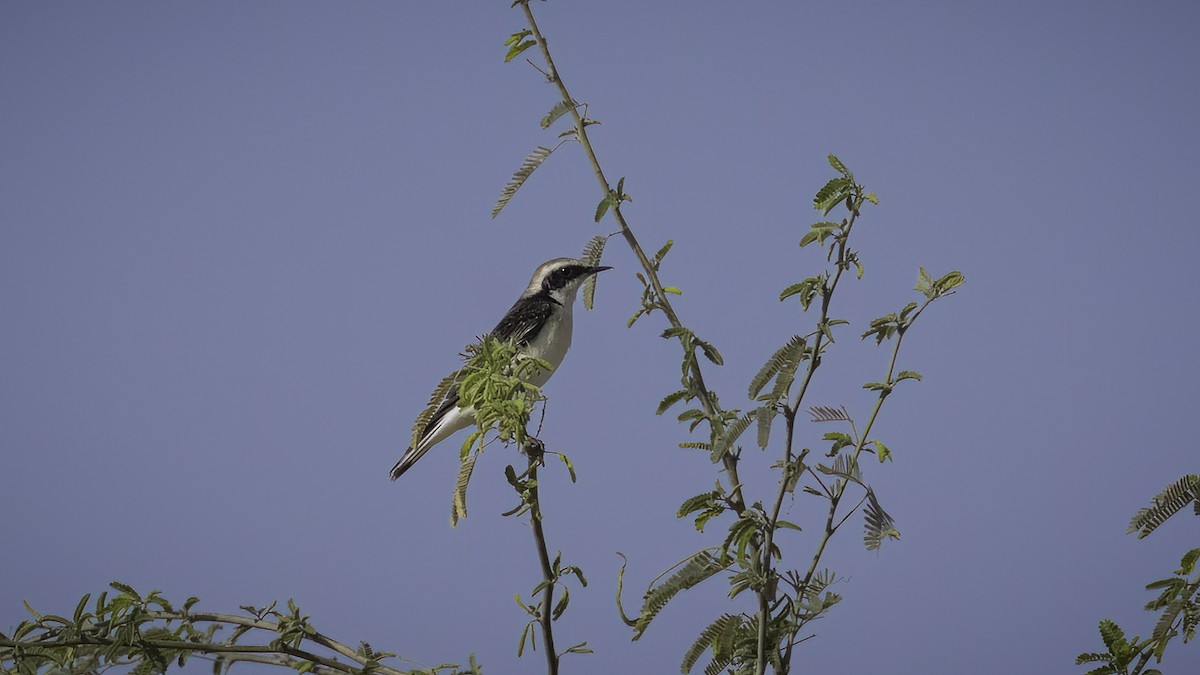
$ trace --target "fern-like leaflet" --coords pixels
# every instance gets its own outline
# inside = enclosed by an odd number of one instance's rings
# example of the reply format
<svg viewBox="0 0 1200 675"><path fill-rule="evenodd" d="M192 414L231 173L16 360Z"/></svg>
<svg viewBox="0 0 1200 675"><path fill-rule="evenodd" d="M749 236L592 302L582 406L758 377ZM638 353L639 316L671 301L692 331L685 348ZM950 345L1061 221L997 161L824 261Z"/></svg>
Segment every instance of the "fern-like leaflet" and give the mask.
<svg viewBox="0 0 1200 675"><path fill-rule="evenodd" d="M431 395L426 408L419 414L413 426L410 446L414 447L418 445L435 413L453 387L457 386L460 371L455 371L440 381Z"/></svg>
<svg viewBox="0 0 1200 675"><path fill-rule="evenodd" d="M900 533L894 526L894 520L880 505L872 488L867 488L867 503L865 515L865 527L864 542L868 550L878 550L885 538L894 539L900 539Z"/></svg>
<svg viewBox="0 0 1200 675"><path fill-rule="evenodd" d="M643 605L634 625L635 633L634 640L639 639L652 621L671 598L681 591L691 588L725 569L726 565L717 557L705 549L699 552L683 563L681 567L664 582L647 590L643 599Z"/></svg>
<svg viewBox="0 0 1200 675"><path fill-rule="evenodd" d="M717 664L716 672L720 672L729 662L732 656L734 642L738 628L742 622L742 617L735 615L723 614L705 628L697 639L684 655L681 665L681 671L688 674L704 652L711 650L713 654L713 658L705 672Z"/></svg>
<svg viewBox="0 0 1200 675"><path fill-rule="evenodd" d="M498 215L529 177L550 155L558 146L551 148L539 145L527 156L513 176L503 189L500 197L494 206L491 215L493 219Z"/></svg>
<svg viewBox="0 0 1200 675"><path fill-rule="evenodd" d="M573 102L569 103L559 100L552 108L542 119L540 123L541 128L546 129L550 127L556 121L580 104Z"/></svg>
<svg viewBox="0 0 1200 675"><path fill-rule="evenodd" d="M1174 482L1153 498L1154 506L1141 508L1133 518L1127 531L1131 533L1138 531L1138 539L1146 537L1171 516L1191 503L1195 503L1198 515L1200 512L1200 474L1188 474Z"/></svg>
<svg viewBox="0 0 1200 675"><path fill-rule="evenodd" d="M452 526L456 526L458 521L467 516L466 501L466 491L479 453L472 452L469 446L461 457L460 468L456 481L453 497L451 516Z"/></svg>
<svg viewBox="0 0 1200 675"><path fill-rule="evenodd" d="M585 265L594 267L599 265L608 236L594 236L584 248L581 257ZM596 284L598 275L594 274L587 277L584 282L582 301L585 308L589 311L593 309Z"/></svg>
<svg viewBox="0 0 1200 675"><path fill-rule="evenodd" d="M748 389L748 396L753 399L757 397L765 386L780 373L794 373L795 368L805 355L806 341L802 336L794 335L771 356L759 372L752 380ZM777 401L779 397L771 396ZM788 376L788 384L792 380Z"/></svg>
<svg viewBox="0 0 1200 675"><path fill-rule="evenodd" d="M811 421L815 423L826 422L852 422L850 416L843 405L838 408L834 408L826 406L815 406L808 409L811 416Z"/></svg>

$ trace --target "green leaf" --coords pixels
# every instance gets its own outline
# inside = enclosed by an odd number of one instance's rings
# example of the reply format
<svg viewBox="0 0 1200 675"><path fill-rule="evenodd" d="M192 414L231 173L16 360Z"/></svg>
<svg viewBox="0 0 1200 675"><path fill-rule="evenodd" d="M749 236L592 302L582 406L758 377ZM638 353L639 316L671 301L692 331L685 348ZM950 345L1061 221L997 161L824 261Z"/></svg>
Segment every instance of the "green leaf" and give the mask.
<svg viewBox="0 0 1200 675"><path fill-rule="evenodd" d="M605 196L598 204L596 208L594 219L595 223L599 223L612 205L614 201L611 193Z"/></svg>
<svg viewBox="0 0 1200 675"><path fill-rule="evenodd" d="M867 493L867 504L865 512L865 529L864 540L867 550L878 550L884 538L893 539L900 539L900 532L894 528L894 519L882 509L872 489L868 488Z"/></svg>
<svg viewBox="0 0 1200 675"><path fill-rule="evenodd" d="M794 335L773 354L751 381L748 390L748 396L752 399L756 398L767 384L781 372L792 373L806 355L806 341L802 336Z"/></svg>
<svg viewBox="0 0 1200 675"><path fill-rule="evenodd" d="M517 654L518 658L522 656L527 637L529 639L533 648L536 649L536 639L530 630L534 622L531 621L525 624L520 636L518 645ZM518 595L518 603L523 605Z"/></svg>
<svg viewBox="0 0 1200 675"><path fill-rule="evenodd" d="M690 329L683 326L670 326L661 333L661 337L665 339L669 339L673 337L689 336L691 333Z"/></svg>
<svg viewBox="0 0 1200 675"><path fill-rule="evenodd" d="M965 277L960 271L952 271L932 283L939 298L940 297L950 293L955 289L965 283Z"/></svg>
<svg viewBox="0 0 1200 675"><path fill-rule="evenodd" d="M668 239L665 243L656 253L652 259L652 265L654 269L658 269L666 254L670 251L673 246L673 240Z"/></svg>
<svg viewBox="0 0 1200 675"><path fill-rule="evenodd" d="M568 103L565 101L559 100L552 108L540 121L540 126L544 129L548 128L556 121L576 107L578 104L574 102Z"/></svg>
<svg viewBox="0 0 1200 675"><path fill-rule="evenodd" d="M919 267L918 283L914 286L914 290L923 293L927 298L931 298L935 297L936 293L933 288L933 280L923 267Z"/></svg>
<svg viewBox="0 0 1200 675"><path fill-rule="evenodd" d="M772 405L768 405L756 408L757 432L757 438L758 446L762 449L766 449L769 444L769 440L772 423L774 418L778 413L777 409Z"/></svg>
<svg viewBox="0 0 1200 675"><path fill-rule="evenodd" d="M504 60L506 63L512 60L525 51L536 44L536 40L524 40L526 41L511 45L506 55Z"/></svg>
<svg viewBox="0 0 1200 675"><path fill-rule="evenodd" d="M889 460L892 460L892 454L889 448L881 441L875 439L870 442L876 447L876 454L879 462L882 463Z"/></svg>
<svg viewBox="0 0 1200 675"><path fill-rule="evenodd" d="M818 191L813 201L814 208L827 215L833 208L846 199L853 184L849 178L840 177L832 179Z"/></svg>
<svg viewBox="0 0 1200 675"><path fill-rule="evenodd" d="M832 457L836 455L843 447L854 445L854 440L848 434L841 432L826 432L823 437L824 440L834 441L830 450L826 456Z"/></svg>
<svg viewBox="0 0 1200 675"><path fill-rule="evenodd" d="M502 43L506 46L510 46L518 44L533 33L528 29L523 30L512 34Z"/></svg>
<svg viewBox="0 0 1200 675"><path fill-rule="evenodd" d="M903 370L898 373L894 381L895 382L899 382L906 379L914 379L920 382L923 378L917 371Z"/></svg>
<svg viewBox="0 0 1200 675"><path fill-rule="evenodd" d="M714 490L709 492L699 494L685 500L680 506L677 511L677 518L682 518L696 511L710 507L720 498L720 493Z"/></svg>
<svg viewBox="0 0 1200 675"><path fill-rule="evenodd" d="M109 585L113 588L121 592L126 595L130 596L140 603L142 600L141 596L130 586L113 580Z"/></svg>
<svg viewBox="0 0 1200 675"><path fill-rule="evenodd" d="M719 650L718 644L720 644L722 635L732 630L736 632L736 628L741 622L741 617L735 615L723 614L705 628L690 648L686 651L681 664L682 673L688 673L692 670L702 654L711 649L714 653L714 659L718 658L716 654Z"/></svg>
<svg viewBox="0 0 1200 675"><path fill-rule="evenodd" d="M1197 560L1200 559L1200 548L1196 548L1186 552L1181 559L1180 568L1174 572L1180 575L1189 575L1194 571Z"/></svg>
<svg viewBox="0 0 1200 675"><path fill-rule="evenodd" d="M707 358L713 363L718 366L724 365L723 357L715 347L709 343L701 340L696 340L705 356Z"/></svg>
<svg viewBox="0 0 1200 675"><path fill-rule="evenodd" d="M501 211L531 175L550 155L554 149L539 145L524 160L521 165L503 189L500 197L492 209L491 216L494 220Z"/></svg>
<svg viewBox="0 0 1200 675"><path fill-rule="evenodd" d="M592 649L586 647L587 643L586 641L570 647L563 653L570 653L589 654L594 653Z"/></svg>
<svg viewBox="0 0 1200 675"><path fill-rule="evenodd" d="M609 238L602 236L595 236L585 245L580 259L588 266L599 266L605 244ZM584 280L582 301L585 308L589 311L593 309L595 291L599 275L595 274L589 276Z"/></svg>
<svg viewBox="0 0 1200 675"><path fill-rule="evenodd" d="M31 615L36 619L41 620L42 615L35 610L33 608L28 602L28 601L23 599L22 603L27 612Z"/></svg>
<svg viewBox="0 0 1200 675"><path fill-rule="evenodd" d="M564 585L562 588L562 594L552 611L552 620L558 620L569 604L569 589Z"/></svg>
<svg viewBox="0 0 1200 675"><path fill-rule="evenodd" d="M77 606L73 615L74 622L78 624L86 611L86 607L90 600L91 594L87 594L82 597Z"/></svg>
<svg viewBox="0 0 1200 675"><path fill-rule="evenodd" d="M827 321L818 324L818 328L821 334L831 343L835 343L836 342L830 328L833 324Z"/></svg>
<svg viewBox="0 0 1200 675"><path fill-rule="evenodd" d="M1111 654L1118 657L1122 656L1129 646L1122 630L1115 622L1106 619L1101 621L1099 625L1099 631L1105 645L1109 650Z"/></svg>
<svg viewBox="0 0 1200 675"><path fill-rule="evenodd" d="M664 286L663 289L664 293L672 294L677 295L682 295L682 291L678 288L674 286Z"/></svg>
<svg viewBox="0 0 1200 675"><path fill-rule="evenodd" d="M828 154L828 160L831 166L840 173L847 178L852 178L852 174L840 159L832 154Z"/></svg>
<svg viewBox="0 0 1200 675"><path fill-rule="evenodd" d="M571 571L577 578L582 587L587 587L588 583L581 569L572 565Z"/></svg>
<svg viewBox="0 0 1200 675"><path fill-rule="evenodd" d="M675 595L696 585L722 571L727 567L716 557L707 550L699 552L691 557L669 577L659 585L649 588L643 598L643 606L636 620L634 641L639 639L659 612Z"/></svg>
<svg viewBox="0 0 1200 675"><path fill-rule="evenodd" d="M790 297L798 295L803 308L806 312L814 299L818 296L822 296L827 292L826 283L827 277L823 274L811 277L792 285L784 289L780 294L780 301L783 301Z"/></svg>
<svg viewBox="0 0 1200 675"><path fill-rule="evenodd" d="M726 508L719 491L715 490L695 496L683 501L677 512L677 517L682 518L694 513L699 512L694 521L697 530L703 532L705 524L710 520L722 514Z"/></svg>
<svg viewBox="0 0 1200 675"><path fill-rule="evenodd" d="M756 414L753 411L735 419L724 425L714 445L711 455L711 460L715 463L721 460L728 451L733 448L739 438L756 418Z"/></svg>
<svg viewBox="0 0 1200 675"><path fill-rule="evenodd" d="M576 483L577 479L576 473L572 463L566 454L560 453L556 453L565 465L568 471L571 483Z"/></svg>
<svg viewBox="0 0 1200 675"><path fill-rule="evenodd" d="M1195 501L1200 501L1200 474L1188 474L1173 483L1153 498L1154 506L1140 509L1132 519L1127 532L1131 533L1138 531L1138 539L1148 536L1172 515Z"/></svg>

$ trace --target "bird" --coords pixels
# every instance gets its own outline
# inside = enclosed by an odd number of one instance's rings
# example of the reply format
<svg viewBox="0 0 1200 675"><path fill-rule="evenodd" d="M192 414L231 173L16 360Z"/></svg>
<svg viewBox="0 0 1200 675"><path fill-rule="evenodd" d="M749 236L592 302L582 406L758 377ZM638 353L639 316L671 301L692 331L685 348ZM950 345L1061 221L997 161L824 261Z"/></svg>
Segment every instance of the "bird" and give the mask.
<svg viewBox="0 0 1200 675"><path fill-rule="evenodd" d="M547 261L536 268L527 287L489 335L497 339L514 342L519 353L544 360L549 364L549 369L536 369L525 380L538 387L544 385L561 363L571 344L573 327L572 310L577 293L585 280L611 267L593 265L578 259L563 257ZM415 445L409 446L390 471L393 482L406 472L433 447L460 430L476 423L473 408L459 408L458 386L451 386Z"/></svg>

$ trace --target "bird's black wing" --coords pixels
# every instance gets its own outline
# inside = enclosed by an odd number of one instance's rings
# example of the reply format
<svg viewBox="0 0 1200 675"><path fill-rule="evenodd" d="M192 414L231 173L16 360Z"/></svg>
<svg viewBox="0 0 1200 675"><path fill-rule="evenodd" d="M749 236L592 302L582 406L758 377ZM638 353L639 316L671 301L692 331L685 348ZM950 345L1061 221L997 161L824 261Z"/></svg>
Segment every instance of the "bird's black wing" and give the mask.
<svg viewBox="0 0 1200 675"><path fill-rule="evenodd" d="M529 344L540 332L553 312L557 303L547 295L546 297L535 296L518 300L492 331L490 335L495 338L506 341L511 341L519 345Z"/></svg>

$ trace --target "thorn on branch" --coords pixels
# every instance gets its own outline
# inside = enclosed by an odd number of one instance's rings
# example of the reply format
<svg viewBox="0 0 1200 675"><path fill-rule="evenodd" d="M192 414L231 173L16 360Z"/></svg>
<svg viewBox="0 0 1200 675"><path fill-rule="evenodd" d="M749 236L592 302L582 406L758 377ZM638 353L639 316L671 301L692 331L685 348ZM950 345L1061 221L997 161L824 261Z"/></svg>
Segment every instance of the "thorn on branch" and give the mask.
<svg viewBox="0 0 1200 675"><path fill-rule="evenodd" d="M535 69L539 71L546 79L550 83L554 83L556 80L552 74L544 70L536 64L530 59L526 57L526 62Z"/></svg>

